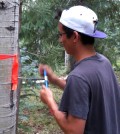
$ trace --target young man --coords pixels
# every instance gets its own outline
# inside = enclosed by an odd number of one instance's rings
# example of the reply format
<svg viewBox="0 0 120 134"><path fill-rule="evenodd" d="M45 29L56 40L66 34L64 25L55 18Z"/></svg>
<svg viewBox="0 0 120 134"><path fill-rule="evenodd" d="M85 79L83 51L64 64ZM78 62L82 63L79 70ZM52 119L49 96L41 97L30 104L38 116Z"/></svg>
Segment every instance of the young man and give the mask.
<svg viewBox="0 0 120 134"><path fill-rule="evenodd" d="M80 6L74 6L69 9L63 11L58 25L59 33L59 40L65 49L67 53L71 55L75 58L76 62L73 69L68 76L66 81L60 79L55 75L50 67L46 65L40 65L39 69L42 76L43 74L43 70L46 69L48 76L49 81L54 84L64 89L63 95L61 101L59 109L52 95L52 91L44 86L42 88L40 91L40 97L42 101L46 104L52 112L54 117L61 128L65 134L120 134L120 89L111 65L108 59L104 56L96 52L94 48L94 38L105 38L106 34L97 30L96 25L98 21L97 15L90 9L86 7Z"/></svg>

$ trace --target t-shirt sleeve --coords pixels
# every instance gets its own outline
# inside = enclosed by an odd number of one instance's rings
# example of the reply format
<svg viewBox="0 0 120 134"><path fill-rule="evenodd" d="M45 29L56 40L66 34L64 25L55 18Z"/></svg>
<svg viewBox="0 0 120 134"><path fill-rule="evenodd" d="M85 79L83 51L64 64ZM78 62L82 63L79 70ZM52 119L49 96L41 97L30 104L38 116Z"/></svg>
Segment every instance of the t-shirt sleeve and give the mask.
<svg viewBox="0 0 120 134"><path fill-rule="evenodd" d="M65 87L64 91L61 101L59 109L61 111L66 112L66 113L82 119L85 119L86 121L88 113L89 109L89 91L90 93L89 84L88 86L87 82L80 78L75 76L69 76L67 80L66 89Z"/></svg>

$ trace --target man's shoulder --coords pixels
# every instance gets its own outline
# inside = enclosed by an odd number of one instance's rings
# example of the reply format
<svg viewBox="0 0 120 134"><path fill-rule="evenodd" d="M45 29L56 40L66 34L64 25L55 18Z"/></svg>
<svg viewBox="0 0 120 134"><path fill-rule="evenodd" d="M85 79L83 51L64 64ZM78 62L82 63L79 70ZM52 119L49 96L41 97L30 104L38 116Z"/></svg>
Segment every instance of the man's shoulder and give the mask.
<svg viewBox="0 0 120 134"><path fill-rule="evenodd" d="M94 56L90 57L89 57L75 64L75 65L74 69L70 72L69 76L83 77L81 78L86 77L87 77L91 75L94 76L95 73L96 75L96 72L102 69L102 71L104 66L111 67L110 61L103 55L98 53Z"/></svg>

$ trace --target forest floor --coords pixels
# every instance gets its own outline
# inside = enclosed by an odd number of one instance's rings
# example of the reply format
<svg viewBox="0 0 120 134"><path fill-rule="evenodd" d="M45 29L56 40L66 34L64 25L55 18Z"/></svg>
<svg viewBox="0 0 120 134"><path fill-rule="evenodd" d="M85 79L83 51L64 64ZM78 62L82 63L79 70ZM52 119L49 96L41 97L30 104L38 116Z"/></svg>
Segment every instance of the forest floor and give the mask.
<svg viewBox="0 0 120 134"><path fill-rule="evenodd" d="M49 109L40 101L39 96L39 90L37 90L34 92L38 95L36 96L30 96L30 94L29 93L29 97L25 97L22 101L22 98L20 98L21 102L20 101L19 111L18 128L18 134L63 134L63 133L57 124L53 117L49 111ZM60 99L62 94L62 92L61 90L57 88L52 86L51 89L53 92L54 97L57 103L59 104Z"/></svg>

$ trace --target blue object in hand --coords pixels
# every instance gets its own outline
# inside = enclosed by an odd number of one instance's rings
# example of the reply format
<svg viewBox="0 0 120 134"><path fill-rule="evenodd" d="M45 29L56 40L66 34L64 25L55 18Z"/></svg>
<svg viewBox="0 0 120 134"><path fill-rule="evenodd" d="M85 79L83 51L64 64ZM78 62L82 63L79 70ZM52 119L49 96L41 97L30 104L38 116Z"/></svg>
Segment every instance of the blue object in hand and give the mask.
<svg viewBox="0 0 120 134"><path fill-rule="evenodd" d="M44 82L47 89L48 87L48 79L46 70L44 70Z"/></svg>

